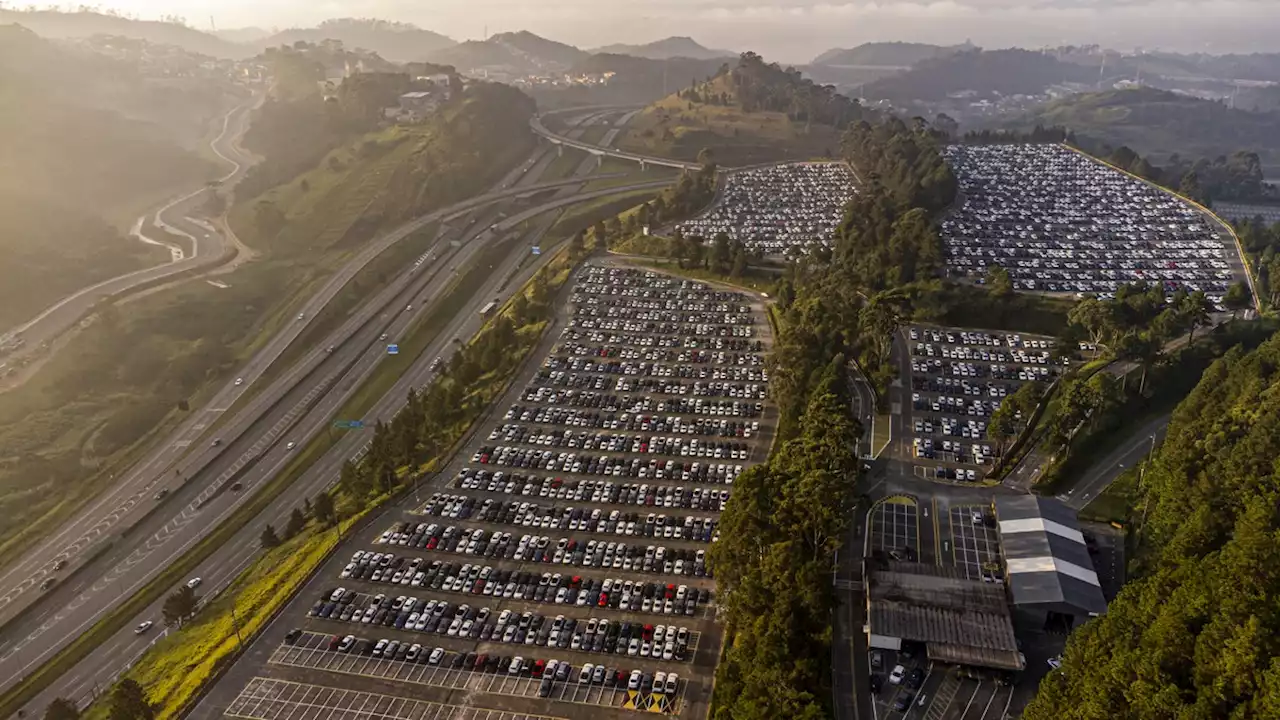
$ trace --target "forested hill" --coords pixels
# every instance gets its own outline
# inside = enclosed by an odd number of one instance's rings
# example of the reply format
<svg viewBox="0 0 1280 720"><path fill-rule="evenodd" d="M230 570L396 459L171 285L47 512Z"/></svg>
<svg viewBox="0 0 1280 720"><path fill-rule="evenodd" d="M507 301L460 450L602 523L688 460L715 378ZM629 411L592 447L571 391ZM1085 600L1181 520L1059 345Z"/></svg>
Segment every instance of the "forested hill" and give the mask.
<svg viewBox="0 0 1280 720"><path fill-rule="evenodd" d="M1272 719L1280 717L1280 464L1280 337L1273 338L1248 355L1235 349L1207 370L1198 386L1175 412L1166 441L1145 474L1145 523L1141 531L1140 574L1126 586L1105 615L1075 632L1067 646L1063 667L1046 678L1023 716L1028 720L1164 720L1168 718Z"/></svg>

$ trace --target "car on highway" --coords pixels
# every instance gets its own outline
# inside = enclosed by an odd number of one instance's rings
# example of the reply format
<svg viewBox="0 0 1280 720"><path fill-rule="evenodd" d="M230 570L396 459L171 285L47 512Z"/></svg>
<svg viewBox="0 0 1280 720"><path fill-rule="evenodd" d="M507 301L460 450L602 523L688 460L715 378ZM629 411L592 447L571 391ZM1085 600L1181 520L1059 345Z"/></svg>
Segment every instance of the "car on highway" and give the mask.
<svg viewBox="0 0 1280 720"><path fill-rule="evenodd" d="M67 566L68 562L67 558L60 558L55 561L53 567L53 571L57 572L63 569Z"/></svg>
<svg viewBox="0 0 1280 720"><path fill-rule="evenodd" d="M297 442L291 441L286 444L286 450L291 450L295 448L296 447L296 443Z"/></svg>
<svg viewBox="0 0 1280 720"><path fill-rule="evenodd" d="M234 382L235 386L242 386L244 381L242 377L238 377Z"/></svg>
<svg viewBox="0 0 1280 720"><path fill-rule="evenodd" d="M243 484L239 481L231 483L230 490L234 492L240 492L243 488Z"/></svg>
<svg viewBox="0 0 1280 720"><path fill-rule="evenodd" d="M147 620L140 623L136 626L134 631L136 635L140 635L146 633L154 624L152 620Z"/></svg>
<svg viewBox="0 0 1280 720"><path fill-rule="evenodd" d="M202 578L198 577L193 577L186 582L186 587L190 589L194 589L198 587L202 582Z"/></svg>
<svg viewBox="0 0 1280 720"><path fill-rule="evenodd" d="M158 501L163 499L167 496L169 492L169 488L162 488L153 495L153 499Z"/></svg>
<svg viewBox="0 0 1280 720"><path fill-rule="evenodd" d="M214 438L211 443L211 447L216 447L220 446L222 442L222 438Z"/></svg>
<svg viewBox="0 0 1280 720"><path fill-rule="evenodd" d="M305 317L305 313L300 313L296 316L298 320L303 320Z"/></svg>

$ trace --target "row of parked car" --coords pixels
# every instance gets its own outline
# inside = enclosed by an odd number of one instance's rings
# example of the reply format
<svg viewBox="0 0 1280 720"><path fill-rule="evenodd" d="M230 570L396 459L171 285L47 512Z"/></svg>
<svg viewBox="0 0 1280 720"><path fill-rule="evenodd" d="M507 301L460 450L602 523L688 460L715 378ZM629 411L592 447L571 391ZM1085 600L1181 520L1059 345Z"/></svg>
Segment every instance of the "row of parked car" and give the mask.
<svg viewBox="0 0 1280 720"><path fill-rule="evenodd" d="M681 585L634 581L615 578L598 579L560 573L505 570L486 565L423 560L416 569L409 571L412 560L392 556L389 560L384 557L375 568L371 562L357 561L352 578L458 593L558 604L619 609L645 613L695 615L698 606L711 601L711 591ZM366 573L358 577L354 572L362 570ZM395 574L402 571L398 581Z"/></svg>
<svg viewBox="0 0 1280 720"><path fill-rule="evenodd" d="M602 432L540 427L510 423L493 429L488 437L490 441L547 447L565 448L578 450L668 455L686 457L715 457L721 459L746 459L750 447L744 442L722 441L688 436L696 433L686 433L686 437ZM675 428L693 430L699 426L677 421ZM751 426L747 424L745 434L752 432ZM493 453L492 448L486 447L487 452ZM710 421L702 427L711 427ZM721 427L729 427L726 421ZM735 434L728 437L743 437Z"/></svg>
<svg viewBox="0 0 1280 720"><path fill-rule="evenodd" d="M460 653L446 651L443 647L429 649L420 644L391 639L367 640L348 635L344 637L332 636L327 645L328 650L344 654L362 655L389 660L433 666L461 671L500 674L511 677L540 679L539 697L549 697L555 682L567 683L575 680L580 685L624 688L654 695L674 695L678 692L680 680L678 673L660 671L652 675L638 669L628 672L586 662L579 668L565 661L553 659L526 659L520 655L511 657L474 652Z"/></svg>
<svg viewBox="0 0 1280 720"><path fill-rule="evenodd" d="M527 406L515 404L507 411L503 420L557 426L707 436L749 438L760 431L759 421L743 421L712 417L685 417L681 415L666 415L624 412L620 413L591 411L572 408ZM513 422L508 422L495 428L489 435L490 442L522 433L521 426Z"/></svg>
<svg viewBox="0 0 1280 720"><path fill-rule="evenodd" d="M712 542L715 537L716 520L712 517L667 515L662 513L641 513L567 506L543 506L525 501L486 498L481 500L473 496L435 493L420 511L427 516L457 519L473 519L483 522L524 527L575 531L622 536L679 539L694 542ZM433 524L400 522L384 535L382 541L403 545L415 544L420 547L437 526Z"/></svg>
<svg viewBox="0 0 1280 720"><path fill-rule="evenodd" d="M732 381L737 382L758 382L767 381L767 372L760 366L715 365L688 363L668 364L644 361L635 361L584 356L550 356L543 363L543 369L549 371L555 370L600 375L622 375L638 377L671 378Z"/></svg>
<svg viewBox="0 0 1280 720"><path fill-rule="evenodd" d="M615 333L584 329L569 326L562 331L560 340L564 343L590 343L598 345L620 346L630 348L632 352L641 352L640 348L662 348L740 353L761 353L765 351L764 341L720 336L700 337L695 335L669 334L664 335L648 334Z"/></svg>
<svg viewBox="0 0 1280 720"><path fill-rule="evenodd" d="M730 496L730 490L642 483L615 483L611 481L567 479L553 476L538 476L479 469L463 468L454 480L454 487L465 490L475 490L512 495L552 499L566 499L584 502L670 508L692 508L714 511L722 511ZM698 468L699 463L692 463L692 472L687 468L671 479L675 481L712 483L732 483L735 468L723 464Z"/></svg>
<svg viewBox="0 0 1280 720"><path fill-rule="evenodd" d="M750 418L759 417L763 411L763 403L698 398L658 397L647 395L623 395L573 390L561 390L544 386L527 388L520 397L522 402L545 404L556 409L579 408L598 409L608 413L626 412L634 414L651 412Z"/></svg>
<svg viewBox="0 0 1280 720"><path fill-rule="evenodd" d="M627 458L603 455L595 456L565 452L555 453L549 450L540 451L535 449L506 446L485 446L476 451L470 460L479 464L590 475L648 479L681 478L685 472L692 472L692 468L699 463L651 459L646 462L643 458ZM730 484L742 470L742 466L717 463L714 468L725 467L723 475L717 474L712 481L719 480Z"/></svg>
<svg viewBox="0 0 1280 720"><path fill-rule="evenodd" d="M386 531L382 542L397 545L412 545L428 550L526 562L622 569L648 573L693 576L709 575L705 560L705 550L632 545L622 542L591 539L585 541L569 538L553 539L549 536L524 535L517 539L511 533L453 526L441 528L433 525L435 529L412 535L402 532ZM418 557L408 567L398 571L394 582L400 582L399 573L411 575L418 571L423 559ZM369 579L377 581L390 570L375 568L369 572ZM363 570L354 562L343 572L358 571L357 577L363 577Z"/></svg>
<svg viewBox="0 0 1280 720"><path fill-rule="evenodd" d="M680 349L670 346L644 348L629 344L599 342L590 344L567 340L553 347L552 355L567 355L588 358L598 358L624 360L637 360L652 363L686 363L696 365L710 364L732 366L764 365L764 361L758 350L747 352L699 349Z"/></svg>

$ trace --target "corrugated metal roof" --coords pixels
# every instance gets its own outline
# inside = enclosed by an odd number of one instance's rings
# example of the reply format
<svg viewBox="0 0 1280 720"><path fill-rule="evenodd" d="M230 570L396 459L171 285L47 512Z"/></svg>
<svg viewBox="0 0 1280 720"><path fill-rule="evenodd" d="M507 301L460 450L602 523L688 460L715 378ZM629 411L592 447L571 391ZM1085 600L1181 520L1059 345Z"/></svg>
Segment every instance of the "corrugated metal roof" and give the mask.
<svg viewBox="0 0 1280 720"><path fill-rule="evenodd" d="M1059 604L1077 609L1081 614L1105 612L1106 605L1095 570L1074 512L1064 504L1051 498L1026 495L996 498L995 503L1001 547L1006 566L1006 582L1015 605Z"/></svg>

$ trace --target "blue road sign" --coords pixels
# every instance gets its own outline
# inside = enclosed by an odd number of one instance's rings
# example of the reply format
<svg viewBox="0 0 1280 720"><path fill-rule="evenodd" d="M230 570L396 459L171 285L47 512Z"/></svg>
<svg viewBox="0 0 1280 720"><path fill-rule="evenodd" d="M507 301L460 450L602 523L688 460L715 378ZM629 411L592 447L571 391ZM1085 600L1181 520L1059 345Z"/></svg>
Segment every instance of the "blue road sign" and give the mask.
<svg viewBox="0 0 1280 720"><path fill-rule="evenodd" d="M360 429L364 427L364 424L362 420L334 420L333 427L341 429Z"/></svg>
<svg viewBox="0 0 1280 720"><path fill-rule="evenodd" d="M541 250L540 246L533 246L532 249L532 254L536 256L537 255L541 255Z"/></svg>
<svg viewBox="0 0 1280 720"><path fill-rule="evenodd" d="M388 344L387 347L387 355L399 355L399 349L397 344Z"/></svg>

